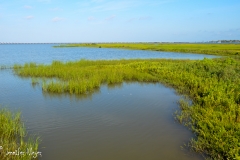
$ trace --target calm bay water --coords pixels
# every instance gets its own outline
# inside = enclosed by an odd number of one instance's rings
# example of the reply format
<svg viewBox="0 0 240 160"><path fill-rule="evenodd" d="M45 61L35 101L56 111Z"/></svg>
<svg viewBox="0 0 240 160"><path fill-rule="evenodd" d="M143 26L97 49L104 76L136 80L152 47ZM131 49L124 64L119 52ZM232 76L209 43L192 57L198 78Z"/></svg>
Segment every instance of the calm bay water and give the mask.
<svg viewBox="0 0 240 160"><path fill-rule="evenodd" d="M198 54L192 54L168 52L145 51L139 50L134 50L114 49L100 48L102 49L96 48L54 48L49 44L41 45L43 44L33 44L31 45L0 45L0 65L6 65L23 64L27 62L32 62L48 64L54 60L65 61L74 61L82 59L89 59L93 60L106 59L135 59L139 58L143 59L152 58L157 58L178 59L202 59L205 57L212 58L217 56Z"/></svg>
<svg viewBox="0 0 240 160"><path fill-rule="evenodd" d="M44 157L38 158L44 160L63 160L67 159L76 160L82 159L87 160L124 160L157 160L162 159L191 160L203 159L198 155L187 151L180 148L192 138L192 133L183 126L175 122L173 113L178 109L177 103L180 98L173 89L168 88L160 84L134 83L124 83L120 85L107 86L105 85L91 95L80 95L78 96L58 94L50 94L42 92L41 86L32 86L30 78L21 78L13 74L10 69L0 70L0 104L9 108L13 111L20 110L29 134L36 134L40 136L42 140L39 150ZM22 64L26 62L49 63L53 60L64 60L62 61L77 60L82 58L89 59L101 59L160 58L160 54L168 54L168 53L145 51L135 51L108 49L80 48L53 48L49 45L0 45L0 65L12 65L16 63ZM188 59L196 59L195 54L183 54L173 55L169 53L170 57L164 58L174 58L189 55ZM202 59L205 56L201 55L198 59Z"/></svg>

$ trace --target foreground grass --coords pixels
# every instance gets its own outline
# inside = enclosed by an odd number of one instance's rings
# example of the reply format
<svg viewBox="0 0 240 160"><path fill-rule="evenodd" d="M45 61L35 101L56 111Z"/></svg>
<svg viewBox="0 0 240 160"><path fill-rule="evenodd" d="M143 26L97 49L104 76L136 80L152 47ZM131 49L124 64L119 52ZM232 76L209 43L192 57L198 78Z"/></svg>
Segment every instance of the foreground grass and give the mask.
<svg viewBox="0 0 240 160"><path fill-rule="evenodd" d="M34 139L33 137L28 139L26 139L27 134L25 129L23 123L21 122L20 113L18 113L14 114L9 111L5 109L0 109L0 159L3 160L30 160L36 158L41 154L39 153L38 152L38 146L39 140L38 138Z"/></svg>
<svg viewBox="0 0 240 160"><path fill-rule="evenodd" d="M106 61L102 60L96 61L82 60L74 62L63 63L55 60L51 65L37 65L34 63L28 63L23 66L15 65L14 70L16 74L26 77L43 78L53 79L52 81L43 83L42 88L45 92L79 94L89 93L97 89L103 84L112 84L121 83L124 81L160 82L173 87L180 93L188 95L193 101L192 107L181 101L181 112L177 113L177 119L182 123L186 125L195 133L197 138L190 142L191 147L197 152L203 153L214 159L240 159L240 59L236 57L234 58L208 59L191 61L189 60L110 60Z"/></svg>
<svg viewBox="0 0 240 160"><path fill-rule="evenodd" d="M84 43L80 44L68 44L57 46L54 47L87 47L106 48L110 48L131 49L144 50L161 51L179 52L188 53L198 53L214 55L240 55L240 44L172 44L152 43Z"/></svg>

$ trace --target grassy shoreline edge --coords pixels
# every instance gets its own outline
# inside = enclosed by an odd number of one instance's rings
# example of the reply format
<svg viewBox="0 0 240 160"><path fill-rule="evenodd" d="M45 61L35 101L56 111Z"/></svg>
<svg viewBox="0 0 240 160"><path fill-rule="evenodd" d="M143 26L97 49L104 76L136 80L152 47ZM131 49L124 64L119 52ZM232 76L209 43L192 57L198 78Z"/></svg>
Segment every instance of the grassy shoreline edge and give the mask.
<svg viewBox="0 0 240 160"><path fill-rule="evenodd" d="M83 60L65 63L57 61L53 61L51 65L41 65L34 63L27 63L24 65L16 65L13 67L2 66L1 69L12 69L17 75L27 77L32 77L33 83L39 79L43 79L42 87L44 92L62 93L65 92L72 94L88 94L99 88L103 84L115 84L127 81L154 82L159 82L176 89L178 93L188 95L192 100L194 105L190 106L185 102L180 100L180 105L181 111L176 114L176 118L182 123L187 126L196 134L197 138L191 140L189 144L194 151L208 155L211 159L240 159L240 86L240 53L239 44L232 45L214 44L157 44L128 44L130 43L116 45L99 43L86 43L84 44L75 44L56 46L53 47L84 47L107 48L132 49L142 50L165 51L188 53L200 53L215 55L228 56L217 59L191 60L170 60L156 59L114 60L106 61L102 60L94 61ZM37 148L39 139L31 139L23 143L29 143ZM5 116L11 113L5 110ZM54 80L45 82L46 78ZM0 151L0 158L4 155ZM96 71L90 75L89 73L94 70ZM14 118L14 113L10 117ZM1 137L4 132L0 132ZM14 143L17 144L16 138ZM3 124L9 125L4 122Z"/></svg>
<svg viewBox="0 0 240 160"><path fill-rule="evenodd" d="M143 50L159 51L170 52L192 53L205 54L216 55L227 56L232 55L230 56L236 55L240 55L240 44L197 44L191 43L185 44L181 44L167 43L169 44L163 43L80 43L78 44L64 44L56 46L54 46L55 48L76 47L82 47L103 48L109 48L122 49Z"/></svg>
<svg viewBox="0 0 240 160"><path fill-rule="evenodd" d="M54 79L52 81L43 83L42 88L44 92L77 94L90 93L98 88L103 84L112 84L121 83L125 81L154 82L159 82L170 86L176 89L178 93L188 95L194 103L191 107L185 103L180 103L181 112L177 113L177 119L182 123L190 128L196 136L196 139L191 140L190 145L194 151L205 154L214 159L240 159L240 139L239 141L240 132L240 57L234 57L232 58L226 57L215 59L191 60L178 60L148 59L144 60L140 59L130 60L100 60L94 61L81 59L83 60L72 62L66 62L54 61L49 65L38 65L34 63L28 63L24 65L14 65L14 72L20 76L26 77Z"/></svg>

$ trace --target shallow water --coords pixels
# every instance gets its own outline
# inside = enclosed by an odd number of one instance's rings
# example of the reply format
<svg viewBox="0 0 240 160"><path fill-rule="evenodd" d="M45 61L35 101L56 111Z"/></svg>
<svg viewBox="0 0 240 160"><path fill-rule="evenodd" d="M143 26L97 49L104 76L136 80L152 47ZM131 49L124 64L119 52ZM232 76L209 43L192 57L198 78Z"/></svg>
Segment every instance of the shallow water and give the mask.
<svg viewBox="0 0 240 160"><path fill-rule="evenodd" d="M175 121L173 113L178 109L177 101L181 98L172 90L160 84L132 83L126 83L116 86L103 86L94 94L87 96L76 96L52 94L43 93L40 86L32 87L30 79L22 79L15 76L8 70L4 70L0 72L0 91L0 103L14 111L20 110L29 134L36 134L40 136L42 140L39 150L42 152L43 160L55 159L62 160L69 159L73 160L84 159L90 160L105 159L112 159L116 160L129 159L147 160L169 159L184 160L201 159L201 156L180 149L193 136L190 131Z"/></svg>
<svg viewBox="0 0 240 160"><path fill-rule="evenodd" d="M106 59L138 59L136 58L145 59L154 58L177 59L203 59L204 57L209 58L213 58L218 56L199 54L182 53L168 52L147 51L137 50L112 49L104 48L82 48L78 47L72 48L54 48L49 44L37 44L27 45L23 44L19 45L15 44L16 45L0 45L0 65L6 65L23 64L27 62L32 62L48 64L54 60L65 61L74 61L82 59L89 59L93 60Z"/></svg>
<svg viewBox="0 0 240 160"><path fill-rule="evenodd" d="M0 104L9 108L13 111L21 111L24 122L29 134L36 134L40 136L42 140L39 149L43 156L38 159L47 160L54 159L63 160L67 159L76 160L82 159L87 160L109 159L118 160L157 160L162 159L175 160L193 160L201 159L203 158L199 155L180 148L194 136L188 129L178 123L174 119L174 112L179 109L177 103L180 98L173 89L168 88L160 84L134 83L126 83L110 86L105 85L90 95L83 95L75 96L67 94L49 94L42 91L41 86L37 85L33 86L30 78L21 78L13 74L9 68L5 70L0 70ZM55 49L48 45L16 45L0 45L0 64L5 65L11 65L15 63L22 64L26 62L32 61L40 63L49 63L53 60L75 60L83 58L90 59L102 57L102 59L115 59L119 56L122 58L155 58L151 55L161 55L162 53L143 51L136 51L105 49L70 48L64 49Z"/></svg>

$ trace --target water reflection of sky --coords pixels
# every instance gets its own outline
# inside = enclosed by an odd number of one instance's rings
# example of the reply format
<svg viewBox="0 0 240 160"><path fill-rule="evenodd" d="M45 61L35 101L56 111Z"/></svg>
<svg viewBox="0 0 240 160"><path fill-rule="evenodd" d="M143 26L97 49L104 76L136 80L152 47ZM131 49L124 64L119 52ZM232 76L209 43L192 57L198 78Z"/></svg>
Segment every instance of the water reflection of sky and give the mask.
<svg viewBox="0 0 240 160"><path fill-rule="evenodd" d="M108 86L104 85L96 92L92 94L84 96L80 96L55 94L49 94L42 92L41 86L31 86L31 79L17 77L12 74L10 70L2 70L0 73L0 102L11 110L23 112L21 113L29 134L39 135L42 140L39 149L44 157L40 158L44 160L53 159L86 159L90 160L101 159L134 159L143 160L172 159L185 160L202 159L197 156L189 156L186 151L181 150L180 146L187 142L193 136L190 131L183 126L175 122L173 114L178 108L177 102L180 97L176 95L174 90L166 87L158 83L126 83Z"/></svg>
<svg viewBox="0 0 240 160"><path fill-rule="evenodd" d="M50 64L53 60L66 61L74 61L82 59L89 59L93 60L104 59L139 59L137 58L144 59L154 58L177 59L202 59L205 57L212 58L217 56L198 54L181 53L171 52L160 52L154 51L132 50L118 49L96 48L77 48L79 47L71 48L54 48L49 44L33 44L31 45L0 45L0 51L1 49L0 55L1 59L0 60L0 65L6 65L23 64L28 62L32 62Z"/></svg>
<svg viewBox="0 0 240 160"><path fill-rule="evenodd" d="M31 78L21 78L13 74L10 69L0 71L0 100L1 104L15 111L21 111L27 130L31 134L36 134L40 136L42 140L39 150L41 151L44 159L118 159L185 159L202 159L196 155L192 156L180 149L180 146L187 142L193 135L183 126L175 123L173 115L174 111L178 109L177 101L181 98L175 94L174 90L157 83L156 84L136 83L126 83L115 85L104 85L98 90L87 95L51 94L43 92L40 85L31 85ZM147 51L88 48L54 48L50 45L0 45L0 65L12 65L16 63L23 64L27 62L50 63L54 60L66 61L83 59L111 59L150 58L201 59L205 57L213 57L208 55L188 54Z"/></svg>

